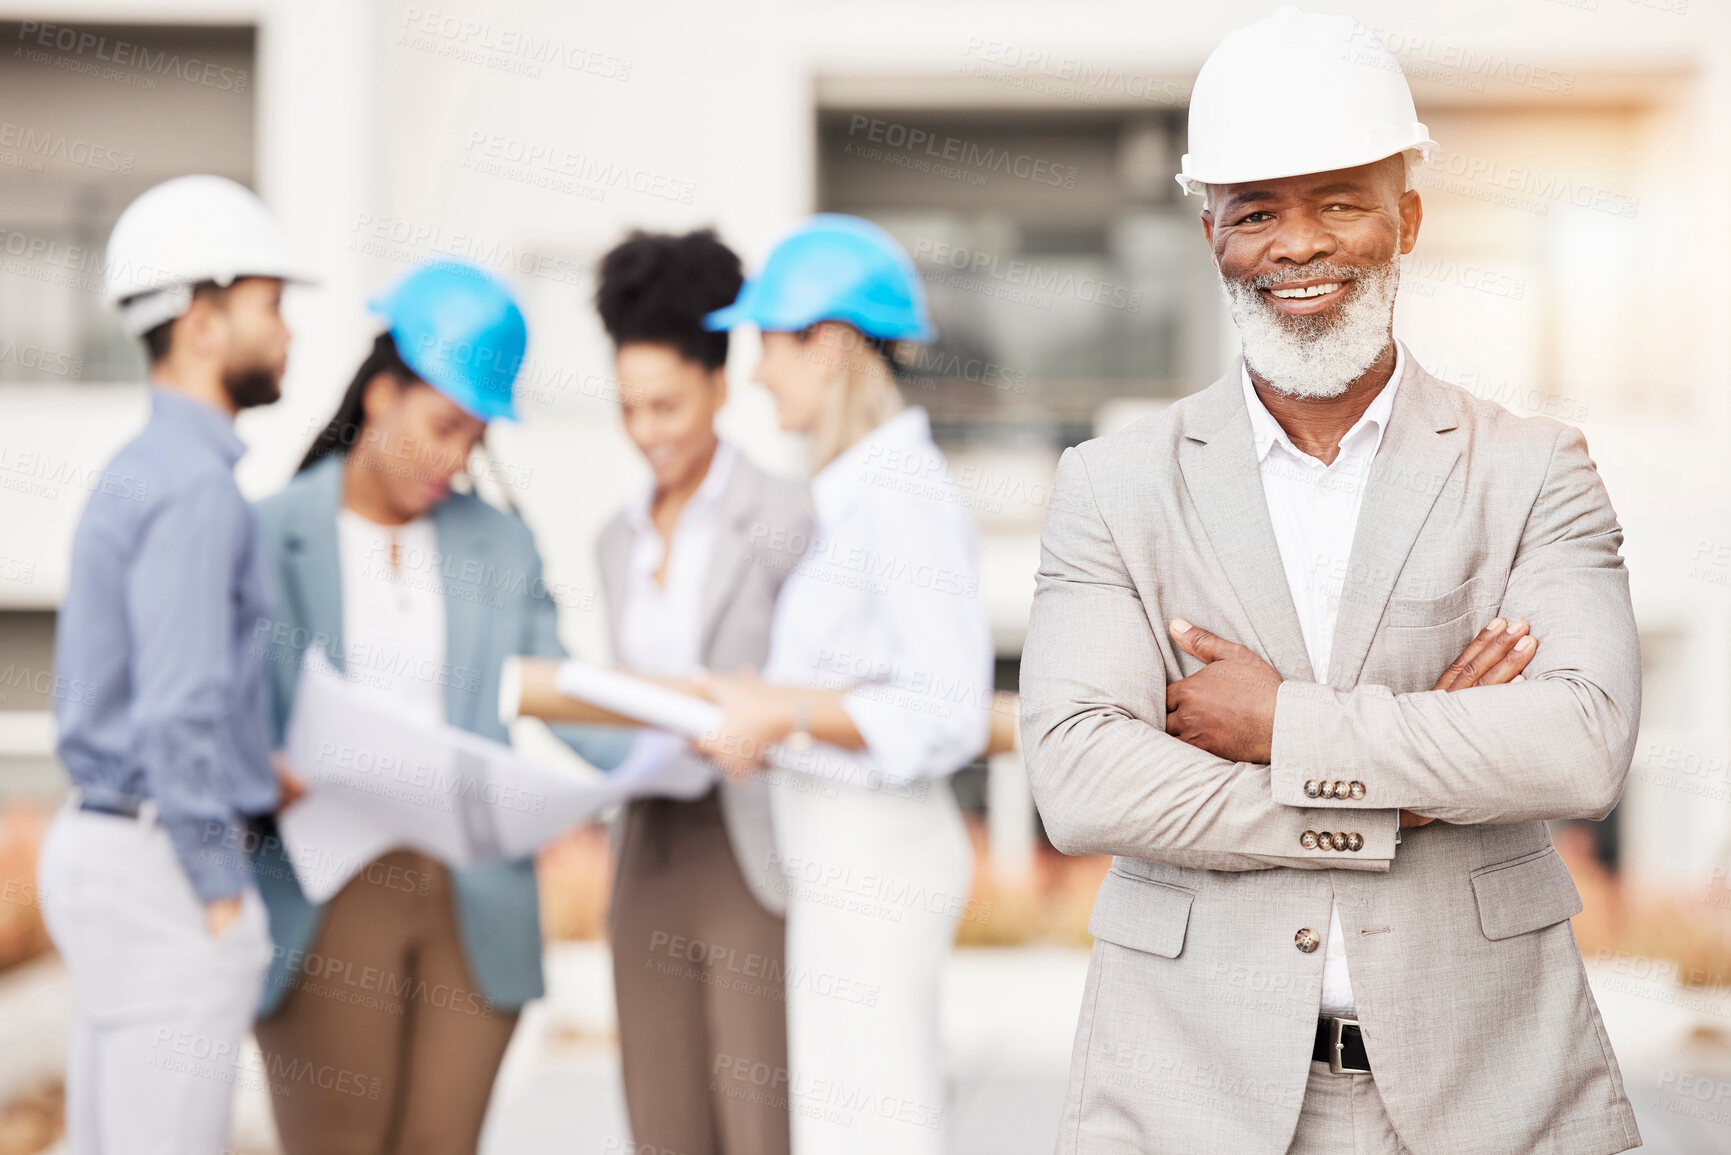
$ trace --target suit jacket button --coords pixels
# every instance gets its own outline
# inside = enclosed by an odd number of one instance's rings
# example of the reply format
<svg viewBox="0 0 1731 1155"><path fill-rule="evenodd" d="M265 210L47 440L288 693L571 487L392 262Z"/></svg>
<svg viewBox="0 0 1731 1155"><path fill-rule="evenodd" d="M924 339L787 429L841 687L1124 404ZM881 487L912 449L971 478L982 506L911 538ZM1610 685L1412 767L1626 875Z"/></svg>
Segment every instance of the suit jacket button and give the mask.
<svg viewBox="0 0 1731 1155"><path fill-rule="evenodd" d="M1349 795L1352 800L1361 800L1366 796L1367 790L1363 782L1355 780L1349 783Z"/></svg>
<svg viewBox="0 0 1731 1155"><path fill-rule="evenodd" d="M1343 832L1336 832L1334 835L1334 849L1337 851L1345 851L1348 849L1349 837L1347 833Z"/></svg>
<svg viewBox="0 0 1731 1155"><path fill-rule="evenodd" d="M1309 850L1315 850L1318 846L1318 836L1316 832L1308 830L1301 835L1300 841L1303 848Z"/></svg>
<svg viewBox="0 0 1731 1155"><path fill-rule="evenodd" d="M1317 841L1319 848L1326 851L1334 849L1333 835L1330 832L1324 831L1317 834Z"/></svg>
<svg viewBox="0 0 1731 1155"><path fill-rule="evenodd" d="M1304 792L1307 797L1314 799L1320 797L1322 790L1322 784L1317 780L1307 780L1304 785Z"/></svg>
<svg viewBox="0 0 1731 1155"><path fill-rule="evenodd" d="M1294 937L1296 949L1305 954L1313 953L1317 949L1321 942L1320 936L1311 928L1306 927L1297 931Z"/></svg>
<svg viewBox="0 0 1731 1155"><path fill-rule="evenodd" d="M1356 852L1362 848L1363 842L1361 835L1357 832L1350 832L1347 837L1347 848L1349 851Z"/></svg>

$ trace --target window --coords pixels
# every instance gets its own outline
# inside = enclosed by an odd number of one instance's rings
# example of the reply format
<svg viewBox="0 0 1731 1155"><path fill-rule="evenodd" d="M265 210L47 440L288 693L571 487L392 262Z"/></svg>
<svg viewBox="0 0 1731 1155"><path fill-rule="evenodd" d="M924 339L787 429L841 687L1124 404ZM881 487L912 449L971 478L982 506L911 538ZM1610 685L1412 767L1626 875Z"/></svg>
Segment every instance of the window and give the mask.
<svg viewBox="0 0 1731 1155"><path fill-rule="evenodd" d="M95 25L0 21L0 382L141 381L145 366L138 342L126 338L102 301L103 245L119 213L141 191L172 176L195 172L215 173L250 184L253 176L254 33L250 28Z"/></svg>
<svg viewBox="0 0 1731 1155"><path fill-rule="evenodd" d="M858 214L885 226L912 254L925 282L939 337L913 363L907 393L930 410L940 440L1069 444L1092 435L1096 411L1108 401L1126 397L1169 397L1193 389L1215 354L1215 289L1196 221L1198 202L1185 203L1174 177L1184 133L1183 111L983 112L829 109L819 115L819 198L823 209Z"/></svg>

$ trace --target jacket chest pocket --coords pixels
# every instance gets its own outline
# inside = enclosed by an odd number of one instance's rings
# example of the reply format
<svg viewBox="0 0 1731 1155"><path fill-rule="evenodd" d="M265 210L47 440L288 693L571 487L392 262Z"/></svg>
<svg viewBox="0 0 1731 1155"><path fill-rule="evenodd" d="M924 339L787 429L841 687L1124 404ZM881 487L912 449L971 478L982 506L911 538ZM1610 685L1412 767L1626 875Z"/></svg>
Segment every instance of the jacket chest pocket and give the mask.
<svg viewBox="0 0 1731 1155"><path fill-rule="evenodd" d="M1488 940L1500 940L1552 926L1583 911L1583 903L1565 863L1552 846L1517 859L1480 868L1468 875L1478 908L1482 930Z"/></svg>
<svg viewBox="0 0 1731 1155"><path fill-rule="evenodd" d="M1189 890L1112 871L1108 873L1097 894L1089 924L1089 932L1097 939L1134 950L1168 958L1177 958L1183 949L1194 892Z"/></svg>
<svg viewBox="0 0 1731 1155"><path fill-rule="evenodd" d="M1429 583L1422 581L1399 586L1387 601L1380 623L1381 628L1407 629L1412 628L1437 628L1454 623L1463 616L1473 617L1473 633L1488 623L1501 599L1501 590L1482 576L1475 576L1450 589L1433 592Z"/></svg>

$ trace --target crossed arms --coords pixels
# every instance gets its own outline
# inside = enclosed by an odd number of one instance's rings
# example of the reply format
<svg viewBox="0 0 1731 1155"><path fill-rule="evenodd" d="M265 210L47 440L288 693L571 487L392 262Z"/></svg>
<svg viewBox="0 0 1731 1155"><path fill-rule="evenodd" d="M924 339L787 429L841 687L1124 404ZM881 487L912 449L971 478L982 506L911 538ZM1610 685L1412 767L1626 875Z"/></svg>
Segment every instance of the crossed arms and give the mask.
<svg viewBox="0 0 1731 1155"><path fill-rule="evenodd" d="M1272 711L1251 659L1215 672L1225 655L1170 688L1151 616L1095 503L1085 461L1074 448L1062 457L1047 522L1022 674L1022 726L1031 782L1053 844L1067 853L1110 853L1202 869L1247 870L1274 866L1387 870L1401 811L1461 824L1604 816L1616 802L1632 755L1639 704L1639 652L1614 513L1577 430L1561 430L1523 528L1502 606L1521 613L1543 645L1527 652L1523 681L1479 673L1473 684L1397 694L1387 687L1361 684L1350 690L1274 678ZM1349 854L1304 848L1303 833L1344 822L1363 835L1362 849ZM1304 785L1316 779L1364 781L1362 800L1308 797ZM1217 693L1229 674L1239 693Z"/></svg>

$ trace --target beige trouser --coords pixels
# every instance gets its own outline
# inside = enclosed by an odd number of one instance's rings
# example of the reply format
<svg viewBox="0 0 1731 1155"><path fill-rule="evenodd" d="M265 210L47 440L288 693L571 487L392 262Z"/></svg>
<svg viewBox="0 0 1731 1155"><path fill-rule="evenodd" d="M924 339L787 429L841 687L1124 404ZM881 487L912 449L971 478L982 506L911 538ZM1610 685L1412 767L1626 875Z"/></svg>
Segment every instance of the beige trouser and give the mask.
<svg viewBox="0 0 1731 1155"><path fill-rule="evenodd" d="M271 1084L274 1116L286 1155L474 1155L493 1083L518 1016L491 1006L476 989L462 950L448 869L426 855L399 849L377 860L382 869L365 869L327 905L319 931L278 1010L255 1026Z"/></svg>
<svg viewBox="0 0 1731 1155"><path fill-rule="evenodd" d="M787 1155L789 1144L783 921L755 900L736 865L715 791L696 801L653 799L633 803L627 812L610 919L625 1091L635 1150L676 1152L680 1155Z"/></svg>
<svg viewBox="0 0 1731 1155"><path fill-rule="evenodd" d="M1326 1063L1312 1060L1296 1131L1287 1155L1410 1155L1410 1149L1401 1143L1387 1115L1372 1074L1333 1074Z"/></svg>

